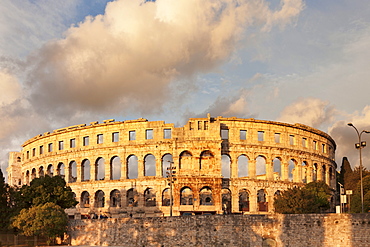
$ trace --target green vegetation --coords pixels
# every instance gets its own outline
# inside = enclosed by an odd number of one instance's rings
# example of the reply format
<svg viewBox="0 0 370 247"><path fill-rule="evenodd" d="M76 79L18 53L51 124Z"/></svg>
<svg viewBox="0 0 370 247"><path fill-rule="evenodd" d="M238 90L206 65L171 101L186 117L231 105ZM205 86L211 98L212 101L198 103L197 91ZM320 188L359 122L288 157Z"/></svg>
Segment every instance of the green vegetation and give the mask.
<svg viewBox="0 0 370 247"><path fill-rule="evenodd" d="M281 194L276 196L274 202L275 211L278 213L289 214L297 214L318 213L322 212L330 208L329 200L331 196L332 192L328 185L322 181L318 181L316 182L312 182L301 188L296 187L285 191L281 192Z"/></svg>
<svg viewBox="0 0 370 247"><path fill-rule="evenodd" d="M12 194L12 190L5 182L2 172L0 168L0 218L0 231L5 231L9 230L11 215L12 217L12 207L11 202Z"/></svg>

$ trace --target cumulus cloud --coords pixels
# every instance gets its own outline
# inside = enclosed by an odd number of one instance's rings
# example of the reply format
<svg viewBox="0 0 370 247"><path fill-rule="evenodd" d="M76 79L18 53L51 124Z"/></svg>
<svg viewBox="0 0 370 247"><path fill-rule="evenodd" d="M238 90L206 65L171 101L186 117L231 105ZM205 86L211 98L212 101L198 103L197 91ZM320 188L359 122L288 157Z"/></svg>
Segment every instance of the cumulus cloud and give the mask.
<svg viewBox="0 0 370 247"><path fill-rule="evenodd" d="M295 102L285 108L278 119L278 121L288 122L293 124L296 123L300 123L316 128L320 128L324 124L331 123L334 119L337 112L334 107L327 102L317 98L301 98Z"/></svg>
<svg viewBox="0 0 370 247"><path fill-rule="evenodd" d="M275 25L285 25L297 17L304 6L302 0L281 0L281 9L271 10L266 2L261 0L243 0L238 2L230 0L215 1L179 0L158 0L154 2L146 2L135 0L118 0L107 4L105 14L87 18L82 22L68 30L64 39L52 41L30 56L28 61L32 68L28 78L28 86L31 93L29 100L41 113L68 114L77 110L104 112L114 112L130 109L147 114L159 111L170 98L169 92L171 83L193 77L198 73L211 71L229 58L243 39L246 29L252 25L266 31ZM193 87L187 86L185 92Z"/></svg>
<svg viewBox="0 0 370 247"><path fill-rule="evenodd" d="M352 123L356 127L360 133L364 130L370 131L370 106L366 106L361 112L356 112L350 115L344 117L348 120L346 121L343 120L335 122L329 130L329 134L333 137L337 145L336 156L337 163L340 169L342 157L347 157L350 162L352 167L359 166L359 151L355 147L355 143L358 143L358 136L354 128L347 125L348 123ZM370 158L369 145L362 150L362 156L363 166L368 169L370 169ZM361 136L361 141L367 141L367 144L370 145L370 134L363 133Z"/></svg>

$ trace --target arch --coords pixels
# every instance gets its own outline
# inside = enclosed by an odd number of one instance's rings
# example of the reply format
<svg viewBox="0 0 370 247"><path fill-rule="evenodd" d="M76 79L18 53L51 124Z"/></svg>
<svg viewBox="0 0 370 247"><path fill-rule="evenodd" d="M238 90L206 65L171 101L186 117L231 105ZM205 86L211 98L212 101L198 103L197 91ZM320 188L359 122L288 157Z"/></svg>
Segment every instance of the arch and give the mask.
<svg viewBox="0 0 370 247"><path fill-rule="evenodd" d="M275 157L273 160L273 166L274 180L280 180L282 172L281 165L281 158L279 157Z"/></svg>
<svg viewBox="0 0 370 247"><path fill-rule="evenodd" d="M200 201L200 205L214 205L213 199L212 192L211 188L207 186L206 186L202 188L199 193Z"/></svg>
<svg viewBox="0 0 370 247"><path fill-rule="evenodd" d="M113 207L121 207L121 194L119 190L115 189L116 190L112 190L110 194L110 206Z"/></svg>
<svg viewBox="0 0 370 247"><path fill-rule="evenodd" d="M54 168L52 164L49 164L47 168L46 174L51 177L54 175Z"/></svg>
<svg viewBox="0 0 370 247"><path fill-rule="evenodd" d="M212 167L213 161L213 154L208 150L204 150L200 155L199 165L199 169L210 169Z"/></svg>
<svg viewBox="0 0 370 247"><path fill-rule="evenodd" d="M84 159L86 160L83 160L81 165L82 173L81 181L89 181L90 179L90 172L91 168L90 165L90 161L88 159Z"/></svg>
<svg viewBox="0 0 370 247"><path fill-rule="evenodd" d="M302 177L302 181L303 183L307 183L308 169L308 165L307 161L303 161L302 164L302 173L301 171Z"/></svg>
<svg viewBox="0 0 370 247"><path fill-rule="evenodd" d="M31 176L31 180L35 179L36 177L36 168L33 168L32 171Z"/></svg>
<svg viewBox="0 0 370 247"><path fill-rule="evenodd" d="M170 190L171 189L167 188L163 190L162 195L162 206L170 206Z"/></svg>
<svg viewBox="0 0 370 247"><path fill-rule="evenodd" d="M276 196L281 195L281 191L279 190L277 190L276 192L275 190L274 197L278 197Z"/></svg>
<svg viewBox="0 0 370 247"><path fill-rule="evenodd" d="M152 154L147 154L144 158L144 176L156 176L156 159L154 155Z"/></svg>
<svg viewBox="0 0 370 247"><path fill-rule="evenodd" d="M192 169L192 154L188 151L184 151L180 154L179 161L179 168L182 169Z"/></svg>
<svg viewBox="0 0 370 247"><path fill-rule="evenodd" d="M64 163L60 162L57 166L57 175L58 175L64 178L65 176L65 167Z"/></svg>
<svg viewBox="0 0 370 247"><path fill-rule="evenodd" d="M96 160L95 165L95 180L104 180L105 178L105 159L101 157L100 157Z"/></svg>
<svg viewBox="0 0 370 247"><path fill-rule="evenodd" d="M223 154L221 157L221 166L222 176L225 178L230 178L231 176L231 160L229 155Z"/></svg>
<svg viewBox="0 0 370 247"><path fill-rule="evenodd" d="M266 193L264 189L261 189L257 191L257 199L258 211L263 212L267 212L268 210L268 203L266 199L267 199Z"/></svg>
<svg viewBox="0 0 370 247"><path fill-rule="evenodd" d="M222 203L222 209L225 215L226 214L230 214L231 212L231 206L232 198L231 191L229 189L225 188L224 187L221 191Z"/></svg>
<svg viewBox="0 0 370 247"><path fill-rule="evenodd" d="M241 211L245 212L249 211L249 207L250 203L249 198L249 193L246 189L242 189L240 190L239 191L239 211Z"/></svg>
<svg viewBox="0 0 370 247"><path fill-rule="evenodd" d="M288 162L288 178L290 181L294 181L295 168L297 163L296 162L294 159L290 159Z"/></svg>
<svg viewBox="0 0 370 247"><path fill-rule="evenodd" d="M134 179L138 178L138 160L137 156L133 155L129 155L127 159L127 178L130 179Z"/></svg>
<svg viewBox="0 0 370 247"><path fill-rule="evenodd" d="M180 190L180 205L193 205L193 192L189 187L185 187Z"/></svg>
<svg viewBox="0 0 370 247"><path fill-rule="evenodd" d="M237 161L238 165L238 177L248 177L249 175L249 157L244 154L243 154L239 156Z"/></svg>
<svg viewBox="0 0 370 247"><path fill-rule="evenodd" d="M145 206L148 207L155 207L156 205L156 194L154 190L155 189L149 188L147 188L144 192L144 196Z"/></svg>
<svg viewBox="0 0 370 247"><path fill-rule="evenodd" d="M84 190L81 194L81 201L80 199L81 203L80 204L81 208L86 208L90 207L90 196L89 192L85 191Z"/></svg>
<svg viewBox="0 0 370 247"><path fill-rule="evenodd" d="M42 166L40 166L39 169L39 177L43 177L45 175L44 171L44 167Z"/></svg>
<svg viewBox="0 0 370 247"><path fill-rule="evenodd" d="M170 162L173 162L173 156L170 154L166 154L162 156L162 170L161 168L162 173L162 177L167 177L167 172L168 170L166 169L170 167Z"/></svg>
<svg viewBox="0 0 370 247"><path fill-rule="evenodd" d="M117 180L121 178L121 162L120 157L116 156L113 156L110 161L110 179L115 180Z"/></svg>
<svg viewBox="0 0 370 247"><path fill-rule="evenodd" d="M126 196L127 206L132 207L137 207L138 205L138 199L136 191L134 188L132 188L127 191Z"/></svg>
<svg viewBox="0 0 370 247"><path fill-rule="evenodd" d="M314 163L312 167L312 177L313 181L317 181L317 170L318 166L317 163Z"/></svg>
<svg viewBox="0 0 370 247"><path fill-rule="evenodd" d="M77 165L76 161L71 161L69 165L69 183L76 182L77 180Z"/></svg>
<svg viewBox="0 0 370 247"><path fill-rule="evenodd" d="M260 155L256 157L256 173L257 179L259 175L260 177L260 179L266 179L266 158L264 156Z"/></svg>
<svg viewBox="0 0 370 247"><path fill-rule="evenodd" d="M105 205L105 194L102 190L98 190L95 194L95 207L98 208L103 208Z"/></svg>
<svg viewBox="0 0 370 247"><path fill-rule="evenodd" d="M322 172L321 178L322 176L322 181L326 182L327 184L326 177L326 166L324 165L322 165L321 174Z"/></svg>
<svg viewBox="0 0 370 247"><path fill-rule="evenodd" d="M26 181L27 186L30 182L30 172L28 169L26 172L26 180L25 178Z"/></svg>

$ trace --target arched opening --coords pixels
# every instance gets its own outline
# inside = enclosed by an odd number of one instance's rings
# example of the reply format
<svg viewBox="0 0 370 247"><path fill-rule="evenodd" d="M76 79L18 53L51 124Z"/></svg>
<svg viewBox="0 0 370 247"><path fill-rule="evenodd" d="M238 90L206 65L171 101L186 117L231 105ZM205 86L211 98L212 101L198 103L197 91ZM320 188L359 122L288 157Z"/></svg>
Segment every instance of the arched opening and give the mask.
<svg viewBox="0 0 370 247"><path fill-rule="evenodd" d="M203 187L200 191L199 193L200 199L200 205L212 205L214 204L212 195L212 191L211 188L207 187Z"/></svg>
<svg viewBox="0 0 370 247"><path fill-rule="evenodd" d="M134 155L130 155L127 159L127 178L130 179L134 179L138 178L138 158Z"/></svg>
<svg viewBox="0 0 370 247"><path fill-rule="evenodd" d="M88 159L84 159L81 166L82 170L82 174L81 181L89 181L90 179L90 162Z"/></svg>
<svg viewBox="0 0 370 247"><path fill-rule="evenodd" d="M105 205L105 194L102 190L98 190L95 194L95 207L98 208L103 208Z"/></svg>
<svg viewBox="0 0 370 247"><path fill-rule="evenodd" d="M65 167L64 163L59 163L57 167L57 175L62 176L60 177L65 178Z"/></svg>
<svg viewBox="0 0 370 247"><path fill-rule="evenodd" d="M144 161L144 175L147 176L156 176L156 160L154 155L150 154L149 154L145 156Z"/></svg>
<svg viewBox="0 0 370 247"><path fill-rule="evenodd" d="M26 179L26 184L29 185L30 181L30 173L28 169L26 172L26 177L25 181Z"/></svg>
<svg viewBox="0 0 370 247"><path fill-rule="evenodd" d="M192 190L188 187L185 187L180 190L180 204L183 205L193 205L193 194Z"/></svg>
<svg viewBox="0 0 370 247"><path fill-rule="evenodd" d="M222 176L225 178L230 178L231 176L231 160L229 156L224 154L224 155L221 156L221 168Z"/></svg>
<svg viewBox="0 0 370 247"><path fill-rule="evenodd" d="M266 179L266 158L264 156L260 155L256 158L256 173L257 179Z"/></svg>
<svg viewBox="0 0 370 247"><path fill-rule="evenodd" d="M121 161L119 157L117 156L115 156L111 158L110 167L110 173L111 171L110 178L113 180L117 180L121 178Z"/></svg>
<svg viewBox="0 0 370 247"><path fill-rule="evenodd" d="M73 162L70 162L69 167L69 183L76 182L77 180L77 163L75 161L71 161Z"/></svg>
<svg viewBox="0 0 370 247"><path fill-rule="evenodd" d="M31 180L35 179L36 177L36 170L34 167L32 170L31 176Z"/></svg>
<svg viewBox="0 0 370 247"><path fill-rule="evenodd" d="M88 192L87 191L83 191L85 192L82 192L81 197L81 202L80 204L82 208L86 208L90 207L90 196Z"/></svg>
<svg viewBox="0 0 370 247"><path fill-rule="evenodd" d="M268 203L266 199L266 194L264 189L260 189L259 191L258 189L257 195L257 199L258 211L263 212L267 212L268 210Z"/></svg>
<svg viewBox="0 0 370 247"><path fill-rule="evenodd" d="M110 196L110 206L113 207L121 207L121 195L119 190L115 189L116 190L111 191Z"/></svg>
<svg viewBox="0 0 370 247"><path fill-rule="evenodd" d="M170 206L170 190L171 189L167 188L163 190L162 195L162 206Z"/></svg>
<svg viewBox="0 0 370 247"><path fill-rule="evenodd" d="M273 166L274 180L280 180L281 176L281 159L277 157L273 159Z"/></svg>
<svg viewBox="0 0 370 247"><path fill-rule="evenodd" d="M302 168L301 166L302 170L302 181L303 183L307 183L307 176L308 170L308 166L306 161L303 161L302 164Z"/></svg>
<svg viewBox="0 0 370 247"><path fill-rule="evenodd" d="M156 195L155 191L151 188L147 188L144 192L144 196L145 204L146 207L155 207L156 205Z"/></svg>
<svg viewBox="0 0 370 247"><path fill-rule="evenodd" d="M132 188L128 190L126 195L127 201L127 206L131 207L135 207L138 206L137 195L136 190L135 190Z"/></svg>
<svg viewBox="0 0 370 247"><path fill-rule="evenodd" d="M238 157L238 177L248 177L249 175L249 160L247 156L243 154Z"/></svg>
<svg viewBox="0 0 370 247"><path fill-rule="evenodd" d="M213 158L213 154L208 150L204 151L203 151L200 156L200 161L199 168L202 169L210 169L212 166Z"/></svg>
<svg viewBox="0 0 370 247"><path fill-rule="evenodd" d="M250 210L249 207L250 204L249 199L249 194L247 190L246 189L242 189L240 190L239 191L239 211L246 212Z"/></svg>
<svg viewBox="0 0 370 247"><path fill-rule="evenodd" d="M294 159L290 159L288 163L288 177L290 181L294 181L294 177L295 171L296 161Z"/></svg>
<svg viewBox="0 0 370 247"><path fill-rule="evenodd" d="M231 212L231 200L232 202L231 191L228 189L225 188L221 190L222 202L222 209L224 214L230 214Z"/></svg>
<svg viewBox="0 0 370 247"><path fill-rule="evenodd" d="M326 182L327 184L326 177L326 167L324 164L322 167L322 181Z"/></svg>
<svg viewBox="0 0 370 247"><path fill-rule="evenodd" d="M39 177L43 177L45 175L44 171L44 167L42 166L40 167L39 168Z"/></svg>
<svg viewBox="0 0 370 247"><path fill-rule="evenodd" d="M191 153L187 151L183 151L180 155L179 168L182 169L192 169L192 155Z"/></svg>
<svg viewBox="0 0 370 247"><path fill-rule="evenodd" d="M105 178L105 162L104 158L99 157L96 161L95 164L95 180L104 180Z"/></svg>
<svg viewBox="0 0 370 247"><path fill-rule="evenodd" d="M173 156L170 154L165 154L162 158L162 177L167 177L168 168L170 167L170 163L173 162Z"/></svg>
<svg viewBox="0 0 370 247"><path fill-rule="evenodd" d="M312 168L312 173L313 181L317 181L317 166L318 168L317 163L314 163L313 168L312 166L313 170Z"/></svg>
<svg viewBox="0 0 370 247"><path fill-rule="evenodd" d="M47 175L51 177L54 175L54 168L52 164L49 164L47 168Z"/></svg>

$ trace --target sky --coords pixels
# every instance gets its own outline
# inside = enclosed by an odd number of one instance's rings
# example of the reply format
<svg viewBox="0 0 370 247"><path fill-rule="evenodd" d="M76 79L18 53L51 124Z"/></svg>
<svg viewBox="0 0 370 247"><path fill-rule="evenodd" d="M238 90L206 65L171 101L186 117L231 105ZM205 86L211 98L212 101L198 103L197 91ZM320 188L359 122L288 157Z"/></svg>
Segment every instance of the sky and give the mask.
<svg viewBox="0 0 370 247"><path fill-rule="evenodd" d="M27 140L39 134L67 126L111 119L120 121L144 117L150 121L162 120L180 126L184 125L189 117L217 116L247 118L305 124L330 134L337 144L336 159L339 169L343 158L347 156L353 168L359 165L359 152L353 146L359 139L355 130L346 124L352 122L359 131L370 130L370 59L370 2L361 0L201 0L118 0L114 1L102 0L0 0L0 94L0 167L4 173L8 163L8 151L21 151L21 145ZM370 170L370 147L364 147L363 152L363 165ZM370 141L370 136L364 133L361 140Z"/></svg>

